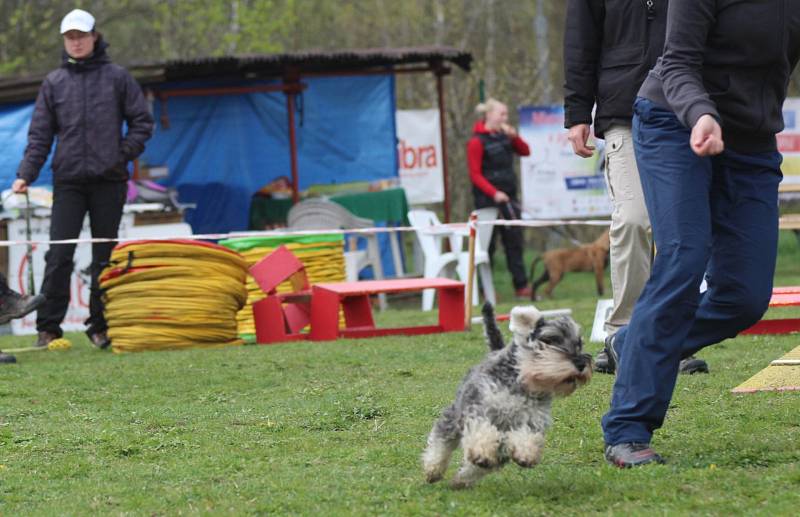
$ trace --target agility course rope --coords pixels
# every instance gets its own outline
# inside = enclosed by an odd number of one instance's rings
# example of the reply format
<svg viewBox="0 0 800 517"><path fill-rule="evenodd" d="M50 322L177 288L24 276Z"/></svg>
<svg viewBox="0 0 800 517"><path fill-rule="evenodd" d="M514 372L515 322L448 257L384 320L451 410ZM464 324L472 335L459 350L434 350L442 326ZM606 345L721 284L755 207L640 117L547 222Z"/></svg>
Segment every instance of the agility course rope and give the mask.
<svg viewBox="0 0 800 517"><path fill-rule="evenodd" d="M303 263L310 284L326 282L339 282L345 280L344 248L344 236L341 232L329 234L299 235L285 235L262 237L251 237L237 238L220 241L220 245L227 247L240 253L250 267L283 244ZM252 276L247 274L247 303L237 315L239 337L249 342L255 341L255 324L251 305L266 296L256 283ZM289 282L284 282L276 288L279 293L291 292L293 288Z"/></svg>
<svg viewBox="0 0 800 517"><path fill-rule="evenodd" d="M282 230L255 231L228 233L181 235L160 237L157 239L163 241L186 240L201 241L248 238L280 238L288 236L314 236L324 234L361 234L366 235L373 234L403 232L415 232L417 228L412 227L391 226L385 227L362 228L342 230L337 228L314 230L294 230L290 231ZM537 228L543 228L555 226L610 226L611 220L547 220L543 219L533 220L501 220L481 221L475 223L479 226L489 225L496 226L515 226ZM142 237L130 238L105 238L93 237L89 238L63 239L59 240L0 240L0 247L31 244L37 245L72 244L80 244L110 242L126 243L140 241ZM440 225L445 228L463 226L467 223L448 223Z"/></svg>
<svg viewBox="0 0 800 517"><path fill-rule="evenodd" d="M50 341L47 346L35 347L37 346L12 349L4 349L5 353L15 354L42 351L65 351L71 349L72 345L68 339L62 337Z"/></svg>
<svg viewBox="0 0 800 517"><path fill-rule="evenodd" d="M190 348L210 348L242 344L237 335L236 314L245 304L247 297L245 286L248 265L238 253L218 245L188 240L136 241L115 246L111 256L110 265L102 272L100 284L106 295L105 310L113 351L117 353Z"/></svg>

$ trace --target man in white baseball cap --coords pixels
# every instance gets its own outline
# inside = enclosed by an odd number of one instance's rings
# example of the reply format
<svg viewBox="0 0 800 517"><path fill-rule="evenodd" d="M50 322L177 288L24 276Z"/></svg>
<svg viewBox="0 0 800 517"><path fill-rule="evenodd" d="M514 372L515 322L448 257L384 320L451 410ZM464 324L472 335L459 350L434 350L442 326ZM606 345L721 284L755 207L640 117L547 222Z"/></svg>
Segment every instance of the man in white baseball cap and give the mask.
<svg viewBox="0 0 800 517"><path fill-rule="evenodd" d="M128 163L140 156L153 130L153 119L139 85L126 69L113 63L106 51L108 44L96 29L94 16L77 8L66 15L60 24L65 46L61 66L47 75L39 91L29 129L28 145L12 186L14 192L23 193L36 181L51 152L52 144L56 143L54 157L51 163L53 183L53 203L50 230L50 241L78 238L85 215L89 215L92 237L116 239L127 191ZM75 244L52 245L45 256L46 267L41 289L46 299L37 310L37 346L44 347L64 334L61 327L70 301ZM90 316L86 321L88 338L97 348L108 349L110 342L99 280L100 272L109 259L114 242L92 244L90 302Z"/></svg>
<svg viewBox="0 0 800 517"><path fill-rule="evenodd" d="M95 31L95 18L89 13L80 9L75 9L67 14L61 21L60 31L64 38L64 44L65 50L70 58L80 61L86 59L92 55L98 37Z"/></svg>
<svg viewBox="0 0 800 517"><path fill-rule="evenodd" d="M79 9L75 9L70 12L62 19L60 31L62 35L68 32L68 31L75 30L86 33L93 31L95 26L95 19L89 12Z"/></svg>

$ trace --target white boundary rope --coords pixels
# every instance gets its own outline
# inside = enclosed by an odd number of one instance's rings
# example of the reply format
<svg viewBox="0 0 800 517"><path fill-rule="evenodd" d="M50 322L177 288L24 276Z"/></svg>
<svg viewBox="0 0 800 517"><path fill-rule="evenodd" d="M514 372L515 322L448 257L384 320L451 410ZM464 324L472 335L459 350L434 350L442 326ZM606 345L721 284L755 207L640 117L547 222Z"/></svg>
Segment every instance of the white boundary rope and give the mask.
<svg viewBox="0 0 800 517"><path fill-rule="evenodd" d="M381 227L350 229L291 230L277 230L185 235L163 236L150 238L142 236L135 237L103 238L83 238L56 240L0 240L0 247L6 247L19 245L56 244L74 244L116 242L120 243L138 241L197 240L217 240L241 238L266 237L282 237L327 234L370 234L404 232L412 232L420 229L413 227L403 226L401 227ZM476 225L511 226L540 228L555 226L582 225L595 226L610 226L610 220L506 220L501 219L490 221L479 221ZM424 230L429 230L468 227L470 223L452 223L429 227Z"/></svg>

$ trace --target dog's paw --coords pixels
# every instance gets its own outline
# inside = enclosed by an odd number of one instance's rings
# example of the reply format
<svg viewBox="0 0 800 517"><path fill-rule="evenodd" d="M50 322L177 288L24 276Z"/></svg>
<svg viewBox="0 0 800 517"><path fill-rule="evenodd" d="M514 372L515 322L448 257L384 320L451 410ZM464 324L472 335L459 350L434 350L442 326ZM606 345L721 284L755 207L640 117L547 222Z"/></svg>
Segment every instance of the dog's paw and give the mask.
<svg viewBox="0 0 800 517"><path fill-rule="evenodd" d="M464 479L454 478L450 483L450 488L457 490L469 489L473 486L473 482Z"/></svg>
<svg viewBox="0 0 800 517"><path fill-rule="evenodd" d="M473 464L479 467L486 469L490 469L498 467L500 463L497 456L490 456L478 453L475 451L468 451L467 456L468 461Z"/></svg>
<svg viewBox="0 0 800 517"><path fill-rule="evenodd" d="M535 458L523 457L516 457L511 459L519 466L523 468L532 468L539 463L539 459Z"/></svg>
<svg viewBox="0 0 800 517"><path fill-rule="evenodd" d="M429 471L425 473L426 481L428 483L435 483L443 479L443 472L435 471Z"/></svg>
<svg viewBox="0 0 800 517"><path fill-rule="evenodd" d="M512 461L521 467L526 468L532 468L541 462L544 444L544 436L540 433L532 433L524 431L513 431L508 435L509 445L509 451Z"/></svg>

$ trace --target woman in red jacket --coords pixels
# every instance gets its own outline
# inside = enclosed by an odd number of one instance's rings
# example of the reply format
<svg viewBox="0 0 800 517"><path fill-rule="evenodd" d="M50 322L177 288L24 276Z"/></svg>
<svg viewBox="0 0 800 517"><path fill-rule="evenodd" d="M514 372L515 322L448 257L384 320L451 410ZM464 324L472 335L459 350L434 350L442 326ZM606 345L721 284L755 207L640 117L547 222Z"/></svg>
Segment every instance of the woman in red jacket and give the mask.
<svg viewBox="0 0 800 517"><path fill-rule="evenodd" d="M503 219L518 219L517 180L513 167L515 155L526 156L530 154L529 146L508 123L508 109L506 105L494 99L489 99L484 103L480 104L475 108L482 119L477 121L473 129L473 135L467 145L467 154L470 177L476 208L497 207ZM516 296L521 299L529 299L531 294L523 259L523 241L522 232L519 227L497 226L493 234L488 256L493 257L495 246L495 237L499 232L505 249L507 266L511 274Z"/></svg>

